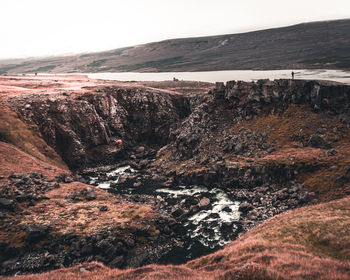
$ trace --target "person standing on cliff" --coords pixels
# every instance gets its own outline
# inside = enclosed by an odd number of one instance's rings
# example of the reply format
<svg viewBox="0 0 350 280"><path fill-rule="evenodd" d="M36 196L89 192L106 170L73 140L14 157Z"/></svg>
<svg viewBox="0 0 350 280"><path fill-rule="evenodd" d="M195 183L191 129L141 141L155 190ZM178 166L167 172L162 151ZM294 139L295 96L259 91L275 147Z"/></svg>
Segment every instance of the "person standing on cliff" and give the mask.
<svg viewBox="0 0 350 280"><path fill-rule="evenodd" d="M294 80L294 76L295 74L293 70L291 74L292 76L292 80Z"/></svg>

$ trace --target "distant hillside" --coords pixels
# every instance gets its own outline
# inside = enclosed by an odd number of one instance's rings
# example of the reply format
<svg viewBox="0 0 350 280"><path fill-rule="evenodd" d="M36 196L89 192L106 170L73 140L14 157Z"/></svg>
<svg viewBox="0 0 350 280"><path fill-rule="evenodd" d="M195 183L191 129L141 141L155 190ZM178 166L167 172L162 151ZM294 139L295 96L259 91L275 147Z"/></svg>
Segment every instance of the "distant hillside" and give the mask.
<svg viewBox="0 0 350 280"><path fill-rule="evenodd" d="M166 71L195 71L218 70L251 69L284 69L317 68L350 69L350 19L343 20L305 23L292 26L238 34L168 40L152 43L102 52L62 57L51 57L43 59L20 60L6 64L0 62L0 73L28 73L39 72L56 73L79 72L112 72L135 71L143 72Z"/></svg>

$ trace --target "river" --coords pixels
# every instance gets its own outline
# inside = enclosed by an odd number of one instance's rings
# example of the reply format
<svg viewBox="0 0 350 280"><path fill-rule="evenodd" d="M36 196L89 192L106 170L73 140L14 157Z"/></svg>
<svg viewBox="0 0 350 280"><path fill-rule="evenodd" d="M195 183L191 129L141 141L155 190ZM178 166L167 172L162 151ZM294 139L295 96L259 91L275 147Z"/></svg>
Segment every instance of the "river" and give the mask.
<svg viewBox="0 0 350 280"><path fill-rule="evenodd" d="M295 79L308 79L330 80L350 84L350 72L348 71L337 70L315 69L316 70L271 70L265 71L243 70L214 71L192 72L169 72L147 73L128 72L114 73L87 73L88 77L96 79L127 81L156 81L173 80L173 78L180 80L211 82L224 82L232 80L253 81L261 79L291 79L291 71L295 71Z"/></svg>

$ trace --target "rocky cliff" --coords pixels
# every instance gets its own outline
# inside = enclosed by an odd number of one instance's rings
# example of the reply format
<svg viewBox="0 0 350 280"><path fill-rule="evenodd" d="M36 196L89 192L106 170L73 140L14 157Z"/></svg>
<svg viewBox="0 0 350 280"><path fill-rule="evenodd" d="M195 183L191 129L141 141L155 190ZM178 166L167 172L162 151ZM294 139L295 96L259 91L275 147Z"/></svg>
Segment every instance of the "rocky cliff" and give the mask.
<svg viewBox="0 0 350 280"><path fill-rule="evenodd" d="M284 80L270 81L266 80L253 83L230 81L226 86L219 82L209 96L197 97L190 115L176 129L171 131L169 145L161 149L158 154L160 162L164 157L171 160L163 160L166 167L170 161L186 161L186 167L184 171L188 170L190 165L200 171L202 177L213 177L209 183L213 183L220 178L220 184L226 180L228 185L232 179L238 180L244 178L243 174L233 174L227 169L228 159L242 159L249 159L248 164L253 161L260 164L255 166L256 172L260 173L269 178L268 166L263 159L288 146L298 148L300 152L307 147L330 149L333 142L339 142L339 135L338 126L345 128L350 121L349 116L349 109L350 87L346 85L318 81ZM285 173L281 173L275 178L284 177L293 177L287 169ZM247 174L251 181L255 179L251 174ZM198 174L194 174L194 179L200 180ZM179 173L188 176L188 172ZM174 164L172 167L179 171ZM210 170L209 165L215 169ZM201 183L206 183L202 179Z"/></svg>
<svg viewBox="0 0 350 280"><path fill-rule="evenodd" d="M27 122L35 124L48 144L54 148L71 168L77 169L98 164L114 163L126 158L124 152L131 150L136 146L144 145L150 148L159 148L167 143L171 127L188 115L189 111L188 99L183 96L157 92L143 89L126 89L106 87L105 88L77 96L69 96L69 94L36 96L30 98L26 97L14 98L10 101L14 109L20 113ZM122 147L115 142L122 139Z"/></svg>
<svg viewBox="0 0 350 280"><path fill-rule="evenodd" d="M116 163L127 160L131 161L136 166L142 166L157 177L161 173L164 181L179 183L229 186L233 183L239 186L257 186L263 183L282 182L296 179L301 173L312 172L321 168L315 164L309 164L307 157L314 153L326 153L326 157L321 157L320 162L336 153L335 147L345 140L348 132L347 127L350 122L349 112L350 86L324 81L286 80L262 80L257 82L230 81L225 85L219 82L214 89L208 93L191 95L140 88L101 87L79 94L40 95L29 97L13 97L8 101L12 108L20 114L26 122L36 126L48 144L56 150L71 168L76 169ZM289 156L295 160L285 160L282 155ZM151 160L158 150L155 163ZM121 139L122 147L116 142Z"/></svg>

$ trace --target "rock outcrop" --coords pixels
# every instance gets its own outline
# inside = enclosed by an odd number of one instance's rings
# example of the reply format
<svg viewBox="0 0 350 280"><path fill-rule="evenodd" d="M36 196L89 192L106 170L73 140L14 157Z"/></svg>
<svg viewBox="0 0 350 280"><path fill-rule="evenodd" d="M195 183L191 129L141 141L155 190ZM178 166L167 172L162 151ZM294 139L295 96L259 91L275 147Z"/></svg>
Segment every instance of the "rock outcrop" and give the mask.
<svg viewBox="0 0 350 280"><path fill-rule="evenodd" d="M99 89L92 93L87 93L77 97L73 97L45 95L35 96L29 100L26 97L13 103L19 113L30 123L35 123L46 141L51 146L57 151L71 168L75 169L97 164L106 164L124 159L124 153L139 143L143 143L149 147L159 147L167 143L170 128L188 114L188 100L182 96L169 94L162 92L158 93L141 89L130 89L104 88L103 90ZM124 150L118 142L121 138ZM23 106L24 102L31 106Z"/></svg>
<svg viewBox="0 0 350 280"><path fill-rule="evenodd" d="M335 83L316 81L290 80L260 81L251 83L236 81L227 82L226 87L220 82L211 93L211 97L203 96L196 102L192 101L193 106L190 115L174 130L170 132L170 142L168 146L159 151L158 155L160 160L159 165L166 167L168 170L181 169L169 164L184 161L188 168L196 169L196 173L185 171L176 173L181 182L184 176L191 182L201 184L212 184L220 179L219 184L228 180L239 180L246 178L251 181L258 180L268 181L275 172L275 166L270 166L265 163L245 164L239 163L236 157L251 158L262 158L276 151L278 138L272 139L278 127L274 128L262 125L252 129L242 123L251 123L260 119L273 117L281 120L288 118L293 122L292 114L304 110L315 116L319 115L318 120L324 122L328 119L346 119L350 111L350 86ZM326 149L330 149L332 145L325 140L331 136L325 134L326 128L318 127L313 131L309 130L311 120L305 120L306 128L294 127L290 132L289 142L299 142L300 147L308 146ZM295 172L301 171L278 166L279 177L292 178ZM236 156L235 163L229 163L223 160L228 154ZM334 138L333 142L340 139ZM244 179L244 184L248 183ZM295 169L304 167L300 166Z"/></svg>

